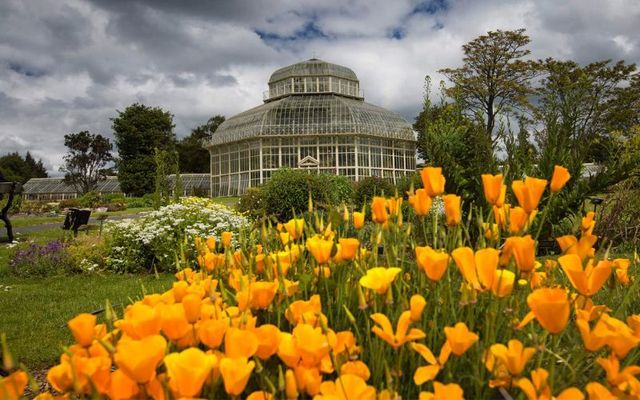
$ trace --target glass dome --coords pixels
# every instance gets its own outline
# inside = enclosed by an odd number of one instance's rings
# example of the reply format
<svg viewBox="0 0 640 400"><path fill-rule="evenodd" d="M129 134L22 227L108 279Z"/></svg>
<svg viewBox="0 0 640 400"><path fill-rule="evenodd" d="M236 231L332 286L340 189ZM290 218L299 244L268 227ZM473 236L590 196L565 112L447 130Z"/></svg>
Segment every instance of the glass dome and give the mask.
<svg viewBox="0 0 640 400"><path fill-rule="evenodd" d="M221 124L206 145L211 154L211 187L213 196L230 196L244 193L248 187L258 186L270 178L271 172L281 167L303 168L311 172L344 175L356 181L367 176L379 176L393 180L415 171L415 136L411 126L398 114L364 102L355 73L348 68L314 59L275 70L269 81L269 91L264 100L264 104L231 117Z"/></svg>

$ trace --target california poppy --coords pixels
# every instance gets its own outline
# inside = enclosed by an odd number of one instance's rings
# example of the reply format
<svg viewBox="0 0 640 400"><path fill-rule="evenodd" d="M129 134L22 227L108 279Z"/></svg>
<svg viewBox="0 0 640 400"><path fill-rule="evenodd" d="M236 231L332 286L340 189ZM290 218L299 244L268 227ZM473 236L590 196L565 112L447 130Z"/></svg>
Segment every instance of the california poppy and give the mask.
<svg viewBox="0 0 640 400"><path fill-rule="evenodd" d="M420 174L423 186L426 191L428 196L432 198L440 195L444 192L445 182L446 182L445 178L442 174L442 168L438 167L426 167L421 170Z"/></svg>
<svg viewBox="0 0 640 400"><path fill-rule="evenodd" d="M555 164L553 173L550 184L550 188L551 192L556 193L560 191L564 187L571 177L569 171L564 167Z"/></svg>
<svg viewBox="0 0 640 400"><path fill-rule="evenodd" d="M512 189L521 207L528 213L530 213L537 209L545 188L547 184L547 180L530 177L526 177L524 181L518 180L512 182Z"/></svg>

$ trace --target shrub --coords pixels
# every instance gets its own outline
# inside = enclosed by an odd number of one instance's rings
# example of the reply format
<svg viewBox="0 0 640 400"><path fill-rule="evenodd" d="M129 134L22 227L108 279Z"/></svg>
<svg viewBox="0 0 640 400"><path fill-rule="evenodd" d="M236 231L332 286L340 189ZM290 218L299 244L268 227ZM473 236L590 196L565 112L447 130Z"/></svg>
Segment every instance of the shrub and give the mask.
<svg viewBox="0 0 640 400"><path fill-rule="evenodd" d="M101 198L103 203L126 203L126 197L121 193L110 193L108 194L102 195Z"/></svg>
<svg viewBox="0 0 640 400"><path fill-rule="evenodd" d="M98 206L101 201L101 195L96 192L91 191L84 194L79 200L80 206L86 208L94 208Z"/></svg>
<svg viewBox="0 0 640 400"><path fill-rule="evenodd" d="M264 194L262 188L257 188L249 188L245 194L240 197L237 207L237 210L253 219L258 219L266 214L264 199Z"/></svg>
<svg viewBox="0 0 640 400"><path fill-rule="evenodd" d="M349 202L353 192L350 181L345 177L325 174L315 175L303 170L284 168L273 173L271 178L264 186L262 190L265 211L268 215L272 215L281 220L286 220L305 212L308 208L308 202L310 193L315 206L323 210L342 203Z"/></svg>
<svg viewBox="0 0 640 400"><path fill-rule="evenodd" d="M407 197L407 192L411 191L411 187L417 189L422 187L422 182L419 173L415 173L413 174L401 177L396 180L395 188L400 196ZM390 193L387 195L392 195L395 193Z"/></svg>
<svg viewBox="0 0 640 400"><path fill-rule="evenodd" d="M298 214L303 212L307 209L310 186L310 180L314 177L305 171L285 168L273 172L269 181L265 184L263 189L265 209L268 214L273 215L282 220L290 219L295 213Z"/></svg>
<svg viewBox="0 0 640 400"><path fill-rule="evenodd" d="M162 207L140 218L107 222L105 228L108 233L106 267L113 272L134 272L155 270L174 270L177 264L185 264L192 265L195 261L193 242L195 237L216 237L219 244L222 231L237 231L248 225L247 219L239 215L232 210L209 199L187 197L180 200L181 202Z"/></svg>
<svg viewBox="0 0 640 400"><path fill-rule="evenodd" d="M80 272L75 267L64 242L60 240L55 240L45 244L30 243L25 246L21 246L16 249L10 258L9 269L13 275L21 277L40 277L61 275L69 273Z"/></svg>
<svg viewBox="0 0 640 400"><path fill-rule="evenodd" d="M366 177L355 184L353 199L355 205L358 207L362 206L366 202L370 202L373 197L384 194L388 196L395 194L395 188L389 180L373 176L375 177Z"/></svg>
<svg viewBox="0 0 640 400"><path fill-rule="evenodd" d="M61 209L72 208L77 208L81 206L80 204L80 200L78 199L65 199L60 201L60 207Z"/></svg>
<svg viewBox="0 0 640 400"><path fill-rule="evenodd" d="M107 255L107 246L103 237L84 235L80 235L71 243L66 247L69 259L74 271L79 272L98 272L105 268L105 259Z"/></svg>
<svg viewBox="0 0 640 400"><path fill-rule="evenodd" d="M125 200L128 208L140 208L151 207L153 203L151 199L146 197L127 197Z"/></svg>

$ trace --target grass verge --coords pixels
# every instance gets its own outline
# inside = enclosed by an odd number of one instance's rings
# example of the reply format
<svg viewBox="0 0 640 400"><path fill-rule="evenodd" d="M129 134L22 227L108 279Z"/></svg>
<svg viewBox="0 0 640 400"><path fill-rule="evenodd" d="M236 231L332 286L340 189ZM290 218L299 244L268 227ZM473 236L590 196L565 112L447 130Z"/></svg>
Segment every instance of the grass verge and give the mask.
<svg viewBox="0 0 640 400"><path fill-rule="evenodd" d="M133 299L142 298L143 289L147 292L161 292L170 287L174 277L170 274L163 274L156 277L152 275L110 275L85 275L27 279L3 278L0 284L0 332L6 333L9 347L17 359L31 369L45 368L54 364L61 353L62 346L72 344L73 340L65 324L78 313L95 311L103 308L108 298L121 316L122 310Z"/></svg>

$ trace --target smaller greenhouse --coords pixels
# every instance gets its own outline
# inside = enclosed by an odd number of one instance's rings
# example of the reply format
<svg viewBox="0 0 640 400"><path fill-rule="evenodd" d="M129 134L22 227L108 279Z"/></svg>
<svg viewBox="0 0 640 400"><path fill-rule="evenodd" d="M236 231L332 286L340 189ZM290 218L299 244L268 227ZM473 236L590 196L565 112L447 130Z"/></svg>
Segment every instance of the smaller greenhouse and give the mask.
<svg viewBox="0 0 640 400"><path fill-rule="evenodd" d="M64 182L64 177L51 177L49 178L33 178L24 184L22 196L24 200L37 200L56 201L77 198L81 196L77 191L75 187ZM104 180L100 181L95 191L101 195L117 193L121 193L120 187L117 176L109 176Z"/></svg>
<svg viewBox="0 0 640 400"><path fill-rule="evenodd" d="M210 186L210 175L207 173L189 173L187 174L180 174L181 186L182 186L180 196L187 196L208 197L211 195ZM175 187L175 175L172 174L167 177L169 185L173 194Z"/></svg>

